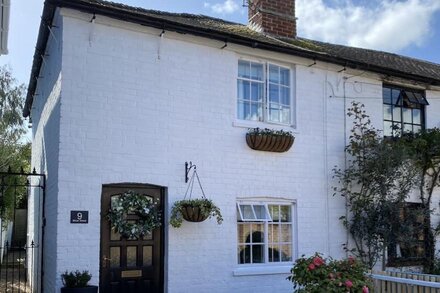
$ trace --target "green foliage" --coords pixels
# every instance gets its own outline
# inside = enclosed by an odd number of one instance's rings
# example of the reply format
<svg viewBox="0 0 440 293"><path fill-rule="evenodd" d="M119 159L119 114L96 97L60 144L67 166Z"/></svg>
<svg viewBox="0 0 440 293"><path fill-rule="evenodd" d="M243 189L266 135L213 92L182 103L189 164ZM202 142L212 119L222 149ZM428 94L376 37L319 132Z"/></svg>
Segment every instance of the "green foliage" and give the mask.
<svg viewBox="0 0 440 293"><path fill-rule="evenodd" d="M28 172L30 171L30 160L31 148L30 143L25 143L25 138L26 130L22 113L25 97L25 85L17 85L16 81L12 76L11 71L8 67L4 66L0 68L0 171L7 171L9 167L13 171L17 172L23 169ZM0 200L0 217L6 222L12 218L14 206L18 207L23 206L26 199L26 189L24 186L26 182L26 178L20 178L17 176L10 176L1 178L4 184L0 191L3 195ZM13 185L18 186L17 190Z"/></svg>
<svg viewBox="0 0 440 293"><path fill-rule="evenodd" d="M258 128L252 128L248 129L248 134L259 135L265 135L278 136L293 137L293 135L291 131L277 130L270 129L266 128L262 129Z"/></svg>
<svg viewBox="0 0 440 293"><path fill-rule="evenodd" d="M346 148L347 160L345 168L334 168L334 176L338 181L339 185L334 188L335 193L345 197L347 206L350 212L348 217L343 216L341 219L354 240L355 248L349 250L371 269L391 242L405 237L409 232L406 225L400 220L400 210L413 187L415 183L415 170L411 168L408 150L397 140L384 139L379 131L372 126L369 117L366 113L362 104L353 102L348 112L348 116L353 118L353 127L351 131L348 144Z"/></svg>
<svg viewBox="0 0 440 293"><path fill-rule="evenodd" d="M213 202L214 201L204 198L200 199L192 199L176 201L173 206L171 212L170 223L173 227L177 228L181 226L183 221L182 213L182 209L189 207L197 207L200 209L200 213L205 216L209 218L216 217L217 223L221 224L223 220L220 210Z"/></svg>
<svg viewBox="0 0 440 293"><path fill-rule="evenodd" d="M64 286L68 288L80 288L87 287L88 282L91 280L92 275L87 271L86 270L81 272L78 270L74 271L76 272L69 272L67 271L61 275L63 282Z"/></svg>
<svg viewBox="0 0 440 293"><path fill-rule="evenodd" d="M154 201L147 196L138 194L131 190L126 192L112 201L111 207L107 216L111 224L112 229L120 233L123 237L130 238L138 238L150 233L155 229L161 226L161 213L159 207L158 208L159 203ZM128 213L133 213L138 216L138 220L134 221L130 221L126 218Z"/></svg>
<svg viewBox="0 0 440 293"><path fill-rule="evenodd" d="M287 279L292 282L295 290L300 293L320 293L324 292L331 293L336 293L359 292L368 293L371 286L370 282L366 276L366 267L359 261L351 257L346 260L342 260L324 259L319 253L315 253L315 255L307 258L303 256L297 260L291 270L291 274Z"/></svg>

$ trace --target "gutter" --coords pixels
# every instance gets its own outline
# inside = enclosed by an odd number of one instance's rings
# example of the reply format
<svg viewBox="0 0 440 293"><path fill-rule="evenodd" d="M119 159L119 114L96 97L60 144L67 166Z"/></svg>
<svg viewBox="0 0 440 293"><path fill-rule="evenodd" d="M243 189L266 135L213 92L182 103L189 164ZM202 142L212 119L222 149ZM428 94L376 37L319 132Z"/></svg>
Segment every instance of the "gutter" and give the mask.
<svg viewBox="0 0 440 293"><path fill-rule="evenodd" d="M0 19L0 55L3 55L8 54L8 36L9 30L10 8L10 0L1 0Z"/></svg>
<svg viewBox="0 0 440 293"><path fill-rule="evenodd" d="M110 7L104 6L99 3L85 3L80 1L70 0L46 0L43 13L32 69L25 106L23 112L24 117L29 116L34 94L36 89L37 81L42 61L41 55L45 53L49 32L47 25L51 25L56 7L61 7L73 9L87 13L100 15L127 22L134 23L163 30L173 31L178 33L189 34L206 38L242 45L248 47L277 52L339 65L359 70L363 70L415 81L440 86L440 80L429 78L400 71L388 69L366 63L331 56L327 54L289 47L256 41L253 39L228 33L220 32L216 30L196 27L158 18L150 17L135 12L125 11L120 8Z"/></svg>

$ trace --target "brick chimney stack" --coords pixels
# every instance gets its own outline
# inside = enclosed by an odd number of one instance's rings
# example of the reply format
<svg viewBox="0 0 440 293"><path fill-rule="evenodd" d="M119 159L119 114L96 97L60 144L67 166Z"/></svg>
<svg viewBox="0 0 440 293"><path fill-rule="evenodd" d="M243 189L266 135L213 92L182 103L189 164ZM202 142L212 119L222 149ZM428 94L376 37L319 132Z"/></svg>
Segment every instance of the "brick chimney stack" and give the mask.
<svg viewBox="0 0 440 293"><path fill-rule="evenodd" d="M296 29L295 6L295 0L249 0L248 19L250 27L258 31L278 37L283 37L296 38Z"/></svg>

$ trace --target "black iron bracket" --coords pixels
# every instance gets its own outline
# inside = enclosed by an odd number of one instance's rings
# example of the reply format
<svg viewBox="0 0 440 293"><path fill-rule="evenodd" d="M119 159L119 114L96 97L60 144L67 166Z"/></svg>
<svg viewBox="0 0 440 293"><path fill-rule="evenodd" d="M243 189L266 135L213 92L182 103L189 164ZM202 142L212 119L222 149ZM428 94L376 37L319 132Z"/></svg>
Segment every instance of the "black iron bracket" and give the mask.
<svg viewBox="0 0 440 293"><path fill-rule="evenodd" d="M191 161L188 163L189 162L185 162L185 182L186 184L189 180L189 173L192 168L194 168L194 170L196 170L196 166L194 163L193 165Z"/></svg>

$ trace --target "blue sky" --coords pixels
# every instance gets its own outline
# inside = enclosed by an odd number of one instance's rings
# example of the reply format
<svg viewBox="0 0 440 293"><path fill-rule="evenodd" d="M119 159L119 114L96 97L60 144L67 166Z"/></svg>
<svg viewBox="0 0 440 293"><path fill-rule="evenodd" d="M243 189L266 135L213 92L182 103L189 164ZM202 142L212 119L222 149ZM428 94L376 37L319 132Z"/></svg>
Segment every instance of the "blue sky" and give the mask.
<svg viewBox="0 0 440 293"><path fill-rule="evenodd" d="M296 6L298 21L298 36L335 43L387 51L426 60L440 64L440 0L296 0ZM11 66L14 76L22 83L28 83L43 3L43 0L12 0L9 42L9 55L0 56L0 65L7 64ZM243 0L115 0L130 5L153 9L176 12L184 12L208 15L242 23L247 23L247 9L242 7Z"/></svg>

